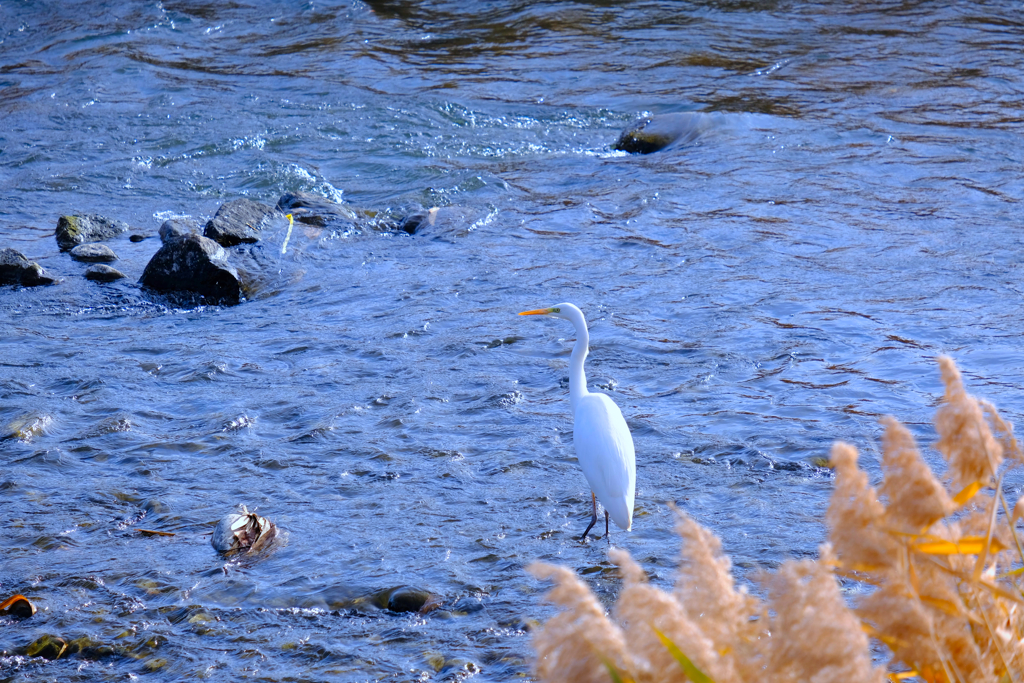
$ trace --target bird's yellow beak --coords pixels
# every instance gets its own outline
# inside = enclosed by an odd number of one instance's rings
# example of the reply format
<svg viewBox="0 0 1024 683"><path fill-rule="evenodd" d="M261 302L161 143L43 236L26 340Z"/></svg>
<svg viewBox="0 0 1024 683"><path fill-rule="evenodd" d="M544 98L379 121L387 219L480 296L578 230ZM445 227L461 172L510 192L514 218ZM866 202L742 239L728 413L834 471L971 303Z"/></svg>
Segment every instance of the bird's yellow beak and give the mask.
<svg viewBox="0 0 1024 683"><path fill-rule="evenodd" d="M559 312L557 308L546 308L542 309L537 309L521 312L517 315L544 315L555 312Z"/></svg>

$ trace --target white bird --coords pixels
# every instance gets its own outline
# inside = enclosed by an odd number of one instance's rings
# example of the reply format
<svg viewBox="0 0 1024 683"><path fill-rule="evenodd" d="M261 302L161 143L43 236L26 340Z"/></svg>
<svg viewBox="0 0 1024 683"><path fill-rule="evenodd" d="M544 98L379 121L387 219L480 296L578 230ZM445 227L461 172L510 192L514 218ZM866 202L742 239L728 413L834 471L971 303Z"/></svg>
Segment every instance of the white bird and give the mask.
<svg viewBox="0 0 1024 683"><path fill-rule="evenodd" d="M579 540L584 540L597 521L597 500L605 508L606 538L609 530L608 517L622 530L631 531L635 492L635 451L631 434L619 408L606 394L588 392L583 362L588 354L589 335L585 318L581 310L571 303L562 303L551 307L522 312L518 315L543 315L568 320L574 325L577 337L570 359L570 400L574 418L573 439L578 460L592 491L593 514L590 523Z"/></svg>

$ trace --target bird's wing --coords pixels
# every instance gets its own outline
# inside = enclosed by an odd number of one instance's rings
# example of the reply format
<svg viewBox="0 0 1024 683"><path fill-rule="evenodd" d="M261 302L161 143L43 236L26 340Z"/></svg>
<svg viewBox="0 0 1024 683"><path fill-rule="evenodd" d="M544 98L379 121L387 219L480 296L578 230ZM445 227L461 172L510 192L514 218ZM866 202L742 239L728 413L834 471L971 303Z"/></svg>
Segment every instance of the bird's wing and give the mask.
<svg viewBox="0 0 1024 683"><path fill-rule="evenodd" d="M632 512L635 487L635 456L633 440L620 410L608 396L600 393L591 393L582 398L576 409L574 423L574 441L576 454L584 474L594 493L620 527L629 528Z"/></svg>

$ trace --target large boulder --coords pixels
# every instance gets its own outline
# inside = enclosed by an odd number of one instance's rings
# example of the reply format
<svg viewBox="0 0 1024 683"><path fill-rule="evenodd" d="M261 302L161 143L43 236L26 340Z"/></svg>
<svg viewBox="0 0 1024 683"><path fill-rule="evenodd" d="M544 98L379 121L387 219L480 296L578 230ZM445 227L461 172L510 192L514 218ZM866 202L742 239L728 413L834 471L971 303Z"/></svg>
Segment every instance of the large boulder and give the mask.
<svg viewBox="0 0 1024 683"><path fill-rule="evenodd" d="M129 230L128 223L93 214L86 215L68 215L60 217L55 232L55 237L61 251L68 251L81 244L101 241L115 237Z"/></svg>
<svg viewBox="0 0 1024 683"><path fill-rule="evenodd" d="M203 235L214 240L222 246L229 247L244 243L254 243L259 241L263 227L267 221L276 217L281 217L281 213L276 209L252 200L244 198L225 203L207 224Z"/></svg>
<svg viewBox="0 0 1024 683"><path fill-rule="evenodd" d="M53 284L54 279L47 276L43 268L36 263L28 260L23 254L12 248L0 249L0 285L11 285L34 286Z"/></svg>
<svg viewBox="0 0 1024 683"><path fill-rule="evenodd" d="M140 284L161 292L186 291L200 294L217 303L232 305L238 303L241 297L241 286L237 270L226 261L227 254L221 246L212 240L195 234L187 234L164 242L149 262L140 280Z"/></svg>
<svg viewBox="0 0 1024 683"><path fill-rule="evenodd" d="M612 148L634 154L649 154L673 146L683 145L694 142L710 127L711 115L695 112L661 114L641 119L624 130Z"/></svg>

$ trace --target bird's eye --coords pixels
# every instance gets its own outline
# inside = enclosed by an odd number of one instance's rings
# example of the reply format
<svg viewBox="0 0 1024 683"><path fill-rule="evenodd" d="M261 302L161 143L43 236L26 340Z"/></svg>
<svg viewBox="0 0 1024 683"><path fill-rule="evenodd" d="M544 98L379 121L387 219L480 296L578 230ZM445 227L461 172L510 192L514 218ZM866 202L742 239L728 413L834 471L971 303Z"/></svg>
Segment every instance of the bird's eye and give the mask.
<svg viewBox="0 0 1024 683"><path fill-rule="evenodd" d="M552 308L551 307L550 312L554 313L558 313L560 312L560 308L555 307L557 308Z"/></svg>

